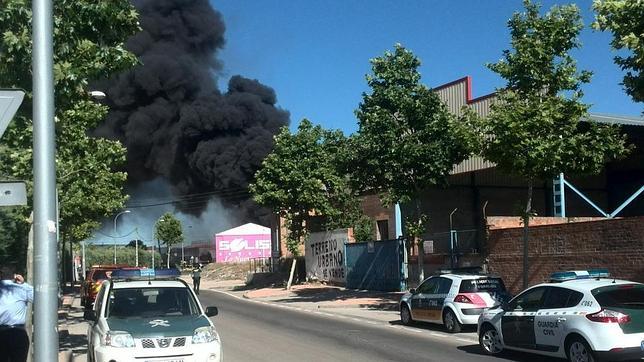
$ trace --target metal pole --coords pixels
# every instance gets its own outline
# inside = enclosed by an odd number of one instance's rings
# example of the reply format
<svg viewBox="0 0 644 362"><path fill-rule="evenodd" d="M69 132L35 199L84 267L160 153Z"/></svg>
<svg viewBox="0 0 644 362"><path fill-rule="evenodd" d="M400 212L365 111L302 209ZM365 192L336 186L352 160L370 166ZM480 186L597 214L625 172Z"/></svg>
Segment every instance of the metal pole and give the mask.
<svg viewBox="0 0 644 362"><path fill-rule="evenodd" d="M156 268L155 267L155 256L154 241L152 244L152 269Z"/></svg>
<svg viewBox="0 0 644 362"><path fill-rule="evenodd" d="M459 209L457 208L456 208L450 213L449 217L450 229L450 268L453 269L454 267L454 234L452 218L454 213Z"/></svg>
<svg viewBox="0 0 644 362"><path fill-rule="evenodd" d="M564 180L565 178L563 173L560 173L558 183L559 181L560 203L561 217L566 217L566 212L565 193L565 185Z"/></svg>
<svg viewBox="0 0 644 362"><path fill-rule="evenodd" d="M83 279L85 278L86 268L85 249L85 241L84 239L81 243L82 254L82 258L81 262L82 266L82 275Z"/></svg>
<svg viewBox="0 0 644 362"><path fill-rule="evenodd" d="M117 244L116 239L118 235L117 232L117 220L119 216L126 213L130 213L130 210L126 210L117 214L114 219L114 264L116 264Z"/></svg>
<svg viewBox="0 0 644 362"><path fill-rule="evenodd" d="M34 238L35 242L34 259L34 353L33 357L35 361L57 361L59 342L57 331L58 318L57 311L58 303L57 298L58 288L56 224L56 188L54 106L53 63L53 17L52 0L32 0L33 50L33 155L34 191Z"/></svg>

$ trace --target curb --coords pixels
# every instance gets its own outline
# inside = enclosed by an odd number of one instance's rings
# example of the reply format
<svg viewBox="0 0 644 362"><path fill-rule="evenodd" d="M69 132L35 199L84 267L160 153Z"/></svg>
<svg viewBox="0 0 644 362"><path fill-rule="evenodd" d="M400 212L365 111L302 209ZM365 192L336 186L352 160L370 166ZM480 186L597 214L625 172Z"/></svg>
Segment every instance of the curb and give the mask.
<svg viewBox="0 0 644 362"><path fill-rule="evenodd" d="M317 305L317 309L343 309L341 308L354 309L372 310L381 311L399 311L398 304L386 306L381 306L377 308L371 308L370 305L352 304L348 304L346 305Z"/></svg>

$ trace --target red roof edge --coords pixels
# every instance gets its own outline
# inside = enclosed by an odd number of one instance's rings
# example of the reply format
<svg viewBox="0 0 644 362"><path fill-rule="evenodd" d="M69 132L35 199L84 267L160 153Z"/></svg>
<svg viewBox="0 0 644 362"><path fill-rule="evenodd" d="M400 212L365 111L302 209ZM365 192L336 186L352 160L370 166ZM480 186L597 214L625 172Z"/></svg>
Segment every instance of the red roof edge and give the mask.
<svg viewBox="0 0 644 362"><path fill-rule="evenodd" d="M470 104L495 96L497 92L493 92L476 98L472 98L472 79L469 75L456 80L443 84L433 88L433 90L440 90L466 81L465 89L466 87L466 104Z"/></svg>

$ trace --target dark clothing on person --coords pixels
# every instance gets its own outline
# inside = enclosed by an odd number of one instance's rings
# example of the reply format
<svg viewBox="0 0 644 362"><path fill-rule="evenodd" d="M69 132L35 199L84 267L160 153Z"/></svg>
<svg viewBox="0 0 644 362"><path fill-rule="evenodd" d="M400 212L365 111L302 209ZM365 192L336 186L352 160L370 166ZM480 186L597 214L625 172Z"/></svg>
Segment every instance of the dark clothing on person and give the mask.
<svg viewBox="0 0 644 362"><path fill-rule="evenodd" d="M200 285L201 273L201 268L195 268L192 273L193 283L193 288L196 294L199 294Z"/></svg>
<svg viewBox="0 0 644 362"><path fill-rule="evenodd" d="M23 362L27 361L29 346L29 339L24 326L0 326L0 352L0 362Z"/></svg>
<svg viewBox="0 0 644 362"><path fill-rule="evenodd" d="M29 349L29 339L25 327L25 323L28 310L28 303L33 302L33 287L25 283L21 275L14 275L14 280L0 280L0 362L26 362Z"/></svg>

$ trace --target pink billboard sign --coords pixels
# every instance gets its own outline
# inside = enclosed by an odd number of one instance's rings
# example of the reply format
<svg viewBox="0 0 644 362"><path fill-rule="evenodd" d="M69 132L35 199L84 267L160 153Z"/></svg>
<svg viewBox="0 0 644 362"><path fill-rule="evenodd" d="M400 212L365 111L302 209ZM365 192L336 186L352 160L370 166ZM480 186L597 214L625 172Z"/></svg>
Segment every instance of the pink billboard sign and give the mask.
<svg viewBox="0 0 644 362"><path fill-rule="evenodd" d="M216 258L216 262L241 262L254 258L271 257L271 234L252 234L250 235L215 235Z"/></svg>

